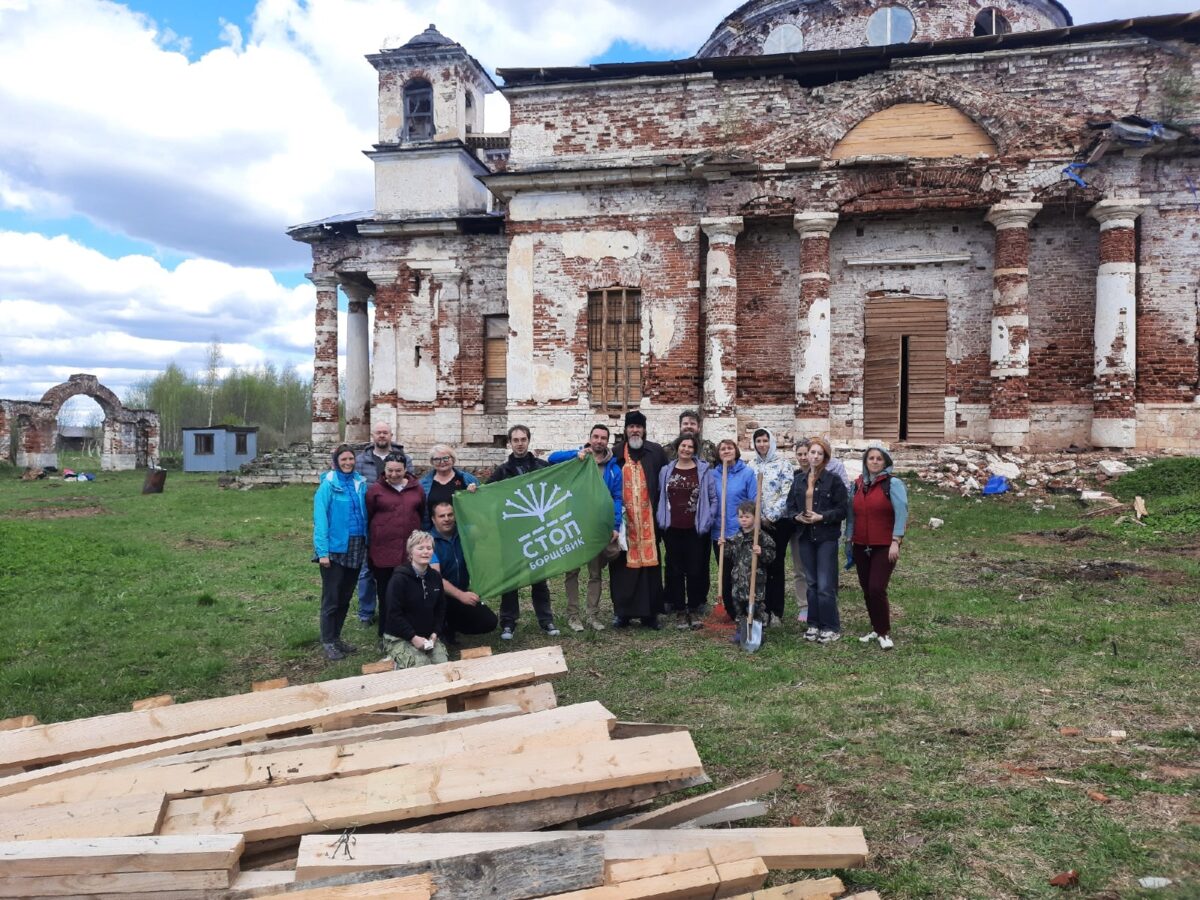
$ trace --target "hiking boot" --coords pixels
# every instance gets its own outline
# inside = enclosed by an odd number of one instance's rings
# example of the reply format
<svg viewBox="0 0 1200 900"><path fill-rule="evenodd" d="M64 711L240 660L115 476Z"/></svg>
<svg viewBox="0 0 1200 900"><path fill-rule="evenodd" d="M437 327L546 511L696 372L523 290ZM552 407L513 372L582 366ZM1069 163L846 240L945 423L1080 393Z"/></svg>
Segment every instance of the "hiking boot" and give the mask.
<svg viewBox="0 0 1200 900"><path fill-rule="evenodd" d="M823 644L831 644L841 639L841 633L829 630L826 630L819 632L818 641Z"/></svg>
<svg viewBox="0 0 1200 900"><path fill-rule="evenodd" d="M569 628L574 632L581 632L585 630L583 623L577 619L571 618L568 622Z"/></svg>
<svg viewBox="0 0 1200 900"><path fill-rule="evenodd" d="M820 633L816 627L809 627L804 634L804 640L812 642L817 641Z"/></svg>
<svg viewBox="0 0 1200 900"><path fill-rule="evenodd" d="M334 643L324 643L323 648L326 659L330 661L339 661L346 658L346 654Z"/></svg>
<svg viewBox="0 0 1200 900"><path fill-rule="evenodd" d="M880 649L885 651L893 649L894 643L892 639L887 635L879 636L879 643Z"/></svg>
<svg viewBox="0 0 1200 900"><path fill-rule="evenodd" d="M504 625L501 630L500 639L506 641L511 641L514 636L514 626L510 625Z"/></svg>
<svg viewBox="0 0 1200 900"><path fill-rule="evenodd" d="M874 631L872 631L867 634L863 636L858 639L861 643L866 644L871 642L871 641L879 639L879 635Z"/></svg>
<svg viewBox="0 0 1200 900"><path fill-rule="evenodd" d="M606 626L597 619L593 618L588 621L588 625L595 631L600 632L605 630Z"/></svg>
<svg viewBox="0 0 1200 900"><path fill-rule="evenodd" d="M544 633L552 637L560 636L560 631L552 621L548 623L541 623L540 626Z"/></svg>
<svg viewBox="0 0 1200 900"><path fill-rule="evenodd" d="M345 642L344 640L339 639L334 642L338 649L344 654L351 654L356 653L358 648Z"/></svg>

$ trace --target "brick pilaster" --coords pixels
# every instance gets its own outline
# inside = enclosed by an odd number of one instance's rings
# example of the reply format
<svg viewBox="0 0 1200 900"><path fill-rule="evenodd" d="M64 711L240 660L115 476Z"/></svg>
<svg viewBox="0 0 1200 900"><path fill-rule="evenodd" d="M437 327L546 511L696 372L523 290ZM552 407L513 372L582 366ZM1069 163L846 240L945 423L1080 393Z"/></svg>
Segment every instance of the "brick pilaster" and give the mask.
<svg viewBox="0 0 1200 900"><path fill-rule="evenodd" d="M700 225L708 239L708 252L705 262L706 290L704 298L705 323L703 411L709 433L716 435L736 434L737 376L737 348L736 325L737 301L737 264L736 241L743 228L742 217L702 218Z"/></svg>
<svg viewBox="0 0 1200 900"><path fill-rule="evenodd" d="M813 211L796 214L792 223L801 236L800 266L801 276L801 291L797 306L795 325L796 354L795 365L795 401L796 435L828 434L829 430L831 363L830 246L832 232L839 220L836 212Z"/></svg>
<svg viewBox="0 0 1200 900"><path fill-rule="evenodd" d="M316 289L314 360L312 395L312 442L314 446L329 447L337 444L340 436L339 419L337 285L337 276L331 272L314 272L308 274Z"/></svg>

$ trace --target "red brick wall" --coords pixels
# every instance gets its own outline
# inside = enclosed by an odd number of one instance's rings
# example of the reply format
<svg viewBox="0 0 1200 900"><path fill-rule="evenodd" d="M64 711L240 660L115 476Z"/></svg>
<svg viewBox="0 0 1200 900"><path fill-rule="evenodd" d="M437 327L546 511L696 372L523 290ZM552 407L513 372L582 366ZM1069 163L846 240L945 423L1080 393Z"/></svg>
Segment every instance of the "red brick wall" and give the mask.
<svg viewBox="0 0 1200 900"><path fill-rule="evenodd" d="M738 268L737 350L738 402L759 404L774 403L793 405L795 398L796 311L800 292L800 237L788 219L781 223L748 226L737 242Z"/></svg>

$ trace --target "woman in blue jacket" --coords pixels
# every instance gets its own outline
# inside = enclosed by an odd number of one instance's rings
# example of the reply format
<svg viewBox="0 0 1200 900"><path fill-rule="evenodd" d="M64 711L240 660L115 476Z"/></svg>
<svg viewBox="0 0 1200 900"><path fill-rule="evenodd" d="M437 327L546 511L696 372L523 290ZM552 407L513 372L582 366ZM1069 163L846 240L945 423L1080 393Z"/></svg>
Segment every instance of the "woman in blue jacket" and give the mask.
<svg viewBox="0 0 1200 900"><path fill-rule="evenodd" d="M713 511L713 524L710 531L715 553L720 554L722 544L726 538L731 538L740 532L737 515L737 505L743 501L755 501L757 497L757 479L755 473L740 459L740 449L733 439L724 439L718 444L717 451L720 462L709 470L708 479L709 502ZM723 582L719 587L730 620L736 621L732 599L731 566L726 566L723 573ZM723 522L721 516L721 497L723 480L725 484L725 514ZM722 472L727 467L727 475Z"/></svg>
<svg viewBox="0 0 1200 900"><path fill-rule="evenodd" d="M354 449L347 445L341 445L332 454L333 469L322 477L314 498L313 531L314 560L320 564L322 587L319 619L321 642L327 659L334 661L342 659L357 649L341 640L341 632L367 549L366 479L355 471L356 457Z"/></svg>

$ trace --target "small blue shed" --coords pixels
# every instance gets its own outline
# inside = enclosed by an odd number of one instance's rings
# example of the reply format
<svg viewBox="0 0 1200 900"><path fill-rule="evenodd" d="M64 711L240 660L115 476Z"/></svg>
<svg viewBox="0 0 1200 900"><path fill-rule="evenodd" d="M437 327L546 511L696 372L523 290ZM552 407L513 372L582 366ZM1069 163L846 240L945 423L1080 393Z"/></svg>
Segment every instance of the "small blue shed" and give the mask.
<svg viewBox="0 0 1200 900"><path fill-rule="evenodd" d="M254 459L257 454L257 427L227 426L215 426L183 428L183 471L188 472L224 472L237 470L241 465Z"/></svg>

